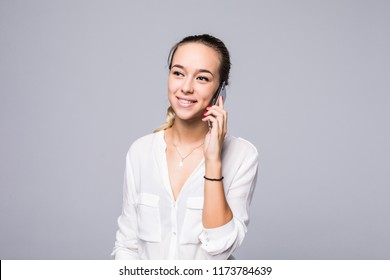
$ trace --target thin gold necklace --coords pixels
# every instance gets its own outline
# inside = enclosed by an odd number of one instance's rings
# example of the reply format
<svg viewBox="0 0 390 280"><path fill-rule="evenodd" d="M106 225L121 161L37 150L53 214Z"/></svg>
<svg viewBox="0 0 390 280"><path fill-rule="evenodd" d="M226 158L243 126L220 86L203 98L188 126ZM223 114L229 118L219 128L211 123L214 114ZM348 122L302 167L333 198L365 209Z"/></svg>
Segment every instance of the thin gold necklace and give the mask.
<svg viewBox="0 0 390 280"><path fill-rule="evenodd" d="M190 153L183 157L179 151L177 147L177 145L173 144L181 159L180 164L179 162L179 167L182 167L183 165L183 161L189 156L197 149L203 145L205 143L202 143L202 144L194 148Z"/></svg>

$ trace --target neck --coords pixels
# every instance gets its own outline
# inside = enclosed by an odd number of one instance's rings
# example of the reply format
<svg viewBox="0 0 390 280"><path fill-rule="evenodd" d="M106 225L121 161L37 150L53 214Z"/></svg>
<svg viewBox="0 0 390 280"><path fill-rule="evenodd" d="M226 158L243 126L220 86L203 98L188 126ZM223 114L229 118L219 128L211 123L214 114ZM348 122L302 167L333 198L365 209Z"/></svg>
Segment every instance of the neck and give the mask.
<svg viewBox="0 0 390 280"><path fill-rule="evenodd" d="M205 136L209 129L208 124L201 121L193 122L188 122L182 121L178 119L175 122L171 129L172 129L172 134L173 140L175 144L182 145L190 145L199 144L203 143Z"/></svg>

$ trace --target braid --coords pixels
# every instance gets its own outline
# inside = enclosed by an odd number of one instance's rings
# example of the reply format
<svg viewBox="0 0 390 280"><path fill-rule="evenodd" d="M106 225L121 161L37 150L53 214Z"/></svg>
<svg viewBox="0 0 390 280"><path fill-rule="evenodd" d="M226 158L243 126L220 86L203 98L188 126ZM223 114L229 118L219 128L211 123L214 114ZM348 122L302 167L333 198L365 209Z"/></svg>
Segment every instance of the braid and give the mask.
<svg viewBox="0 0 390 280"><path fill-rule="evenodd" d="M157 131L165 130L173 126L175 118L175 112L174 112L172 107L170 106L167 110L166 119L166 123L157 128L154 132L159 132Z"/></svg>

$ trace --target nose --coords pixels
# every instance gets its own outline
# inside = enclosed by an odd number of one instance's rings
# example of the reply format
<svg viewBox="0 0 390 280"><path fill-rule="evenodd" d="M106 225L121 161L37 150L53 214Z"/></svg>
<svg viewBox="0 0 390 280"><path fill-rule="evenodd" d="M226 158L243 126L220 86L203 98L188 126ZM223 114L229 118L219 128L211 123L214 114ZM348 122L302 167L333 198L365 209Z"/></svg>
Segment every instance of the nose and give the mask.
<svg viewBox="0 0 390 280"><path fill-rule="evenodd" d="M189 78L188 78L184 80L182 85L181 88L181 92L186 94L191 93L193 93L193 87L192 80Z"/></svg>

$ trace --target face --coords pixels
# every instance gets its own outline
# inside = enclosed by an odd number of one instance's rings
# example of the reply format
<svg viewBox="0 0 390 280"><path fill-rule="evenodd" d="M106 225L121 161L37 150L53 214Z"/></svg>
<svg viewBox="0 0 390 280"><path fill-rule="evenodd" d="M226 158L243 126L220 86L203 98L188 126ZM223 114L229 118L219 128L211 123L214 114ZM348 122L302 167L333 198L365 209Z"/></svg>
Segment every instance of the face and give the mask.
<svg viewBox="0 0 390 280"><path fill-rule="evenodd" d="M168 85L168 98L177 118L188 121L201 121L204 112L209 105L212 98L218 88L220 79L219 74L219 69L220 63L219 54L213 49L200 43L187 43L178 47L172 59L171 69L169 74Z"/></svg>

